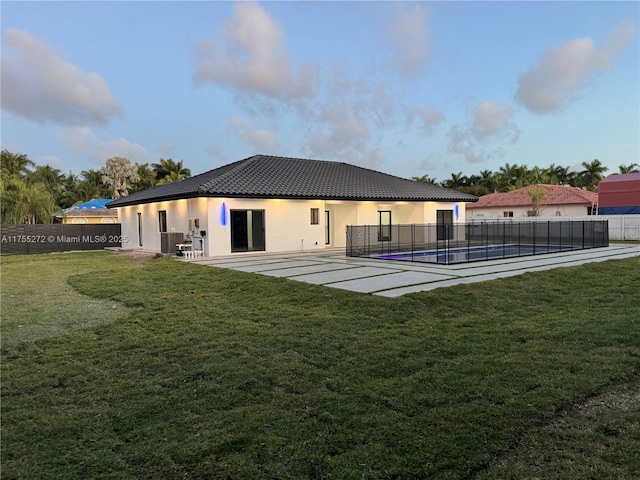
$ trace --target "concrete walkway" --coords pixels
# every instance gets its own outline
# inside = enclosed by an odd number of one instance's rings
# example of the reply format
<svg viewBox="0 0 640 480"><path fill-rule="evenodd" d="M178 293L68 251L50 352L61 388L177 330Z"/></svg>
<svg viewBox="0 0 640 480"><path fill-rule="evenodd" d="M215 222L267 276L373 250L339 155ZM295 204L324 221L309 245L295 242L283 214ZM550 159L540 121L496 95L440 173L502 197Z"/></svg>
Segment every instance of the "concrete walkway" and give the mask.
<svg viewBox="0 0 640 480"><path fill-rule="evenodd" d="M587 263L640 256L640 245L613 244L609 247L568 252L446 266L403 261L378 260L346 257L342 251L298 252L275 254L242 254L226 257L208 257L185 261L192 263L286 278L330 287L390 297L395 297L414 292L423 291L465 283L472 283L518 275L528 272L580 265Z"/></svg>

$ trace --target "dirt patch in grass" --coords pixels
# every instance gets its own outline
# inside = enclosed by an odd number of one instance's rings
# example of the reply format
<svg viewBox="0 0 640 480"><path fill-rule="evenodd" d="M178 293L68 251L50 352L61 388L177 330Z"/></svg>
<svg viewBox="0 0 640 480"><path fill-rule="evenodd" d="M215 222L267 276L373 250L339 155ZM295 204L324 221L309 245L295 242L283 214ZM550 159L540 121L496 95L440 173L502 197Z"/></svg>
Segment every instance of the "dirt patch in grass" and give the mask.
<svg viewBox="0 0 640 480"><path fill-rule="evenodd" d="M32 341L47 337L63 335L79 329L110 323L129 315L132 310L116 300L94 298L81 294L68 284L68 278L73 275L90 273L113 265L114 255L104 252L94 253L85 252L68 254L51 254L3 257L0 281L1 288L2 342L3 346L25 341ZM79 257L81 262L67 262L70 255Z"/></svg>
<svg viewBox="0 0 640 480"><path fill-rule="evenodd" d="M598 478L621 479L640 478L640 460L637 454L640 450L640 382L636 381L589 399L581 403L576 403L564 411L553 421L528 433L512 451L494 461L489 469L478 475L475 479L593 479Z"/></svg>
<svg viewBox="0 0 640 480"><path fill-rule="evenodd" d="M142 264L156 258L160 258L164 255L154 252L143 251L133 250L118 250L114 252L119 256L126 258L133 264Z"/></svg>

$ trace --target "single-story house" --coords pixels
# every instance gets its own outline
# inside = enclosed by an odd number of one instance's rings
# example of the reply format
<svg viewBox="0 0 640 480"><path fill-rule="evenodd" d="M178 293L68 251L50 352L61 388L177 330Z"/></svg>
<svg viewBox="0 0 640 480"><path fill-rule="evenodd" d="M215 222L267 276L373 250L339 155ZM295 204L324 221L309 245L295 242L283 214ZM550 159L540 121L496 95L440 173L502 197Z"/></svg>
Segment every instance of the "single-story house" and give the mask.
<svg viewBox="0 0 640 480"><path fill-rule="evenodd" d="M598 198L599 214L603 215L622 214L640 214L640 173L631 173L627 174L613 174L600 181L598 185Z"/></svg>
<svg viewBox="0 0 640 480"><path fill-rule="evenodd" d="M114 200L112 199L93 199L71 207L61 212L54 215L54 223L73 224L109 224L118 223L118 213L116 208L107 208L106 204Z"/></svg>
<svg viewBox="0 0 640 480"><path fill-rule="evenodd" d="M535 186L545 192L537 208L538 217L576 216L593 215L597 214L598 193L593 192L570 186L539 184ZM531 216L534 209L534 205L530 193L530 187L525 187L508 192L484 195L475 203L467 206L467 216L474 218L478 217L501 218L515 217L514 218Z"/></svg>
<svg viewBox="0 0 640 480"><path fill-rule="evenodd" d="M154 187L110 202L108 207L117 208L123 235L129 241L122 246L163 252L163 236L181 232L191 241L194 249L202 250L206 256L218 256L251 251L276 252L326 249L346 246L346 225L376 225L465 222L465 203L478 201L475 196L339 162L256 155L183 180Z"/></svg>

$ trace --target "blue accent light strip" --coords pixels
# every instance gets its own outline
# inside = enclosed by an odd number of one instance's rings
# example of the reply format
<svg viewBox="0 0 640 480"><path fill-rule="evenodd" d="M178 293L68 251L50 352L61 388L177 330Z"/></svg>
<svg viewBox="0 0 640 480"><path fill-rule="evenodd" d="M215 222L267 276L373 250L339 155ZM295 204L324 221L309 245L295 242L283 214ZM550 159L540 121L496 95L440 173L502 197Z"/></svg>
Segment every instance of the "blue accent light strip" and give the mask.
<svg viewBox="0 0 640 480"><path fill-rule="evenodd" d="M222 226L226 226L227 224L227 215L226 206L225 202L222 202L221 206L220 215L220 223Z"/></svg>

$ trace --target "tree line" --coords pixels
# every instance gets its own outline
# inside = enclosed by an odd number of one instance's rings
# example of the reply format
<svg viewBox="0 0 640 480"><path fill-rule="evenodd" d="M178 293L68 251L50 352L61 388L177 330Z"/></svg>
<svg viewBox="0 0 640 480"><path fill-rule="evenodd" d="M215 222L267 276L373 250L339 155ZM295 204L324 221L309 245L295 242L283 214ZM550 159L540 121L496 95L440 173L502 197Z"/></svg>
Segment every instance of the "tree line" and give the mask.
<svg viewBox="0 0 640 480"><path fill-rule="evenodd" d="M133 164L125 157L113 157L106 160L103 168L82 170L78 176L71 171L67 174L49 165L37 165L25 154L8 152L5 148L0 154L0 220L2 224L20 224L51 223L55 214L75 205L98 198L120 198L134 192L165 183L182 180L191 176L190 170L184 167L182 160L176 162L170 158L166 159L161 158L158 163Z"/></svg>
<svg viewBox="0 0 640 480"><path fill-rule="evenodd" d="M450 178L440 182L428 175L412 178L423 183L433 184L471 194L481 196L492 193L502 193L529 186L539 184L566 185L596 191L598 183L604 178L608 168L597 159L587 162L581 162L582 170L576 171L568 167L552 164L546 168L535 167L529 168L525 165L511 164L507 163L500 167L498 171L484 170L470 176L463 175L462 172L452 173ZM640 164L635 163L628 165L619 165L619 174L640 172Z"/></svg>
<svg viewBox="0 0 640 480"><path fill-rule="evenodd" d="M97 198L120 198L134 192L165 183L179 181L191 176L190 170L183 165L183 160L176 162L170 158L166 159L160 158L158 163L133 164L125 157L113 157L106 160L103 168L82 170L78 176L71 171L67 174L49 165L37 165L24 154L10 152L5 149L1 151L0 168L0 221L4 224L37 223L51 223L55 214L75 205ZM599 181L603 179L608 169L598 159L588 162L582 162L583 171L574 171L570 168L551 164L548 168L532 167L507 163L497 171L485 170L470 176L460 173L452 173L450 178L438 183L435 178L425 175L412 179L424 183L437 184L447 188L479 196L497 192L505 192L537 184L568 185L595 191ZM619 173L640 172L640 164L619 165Z"/></svg>

